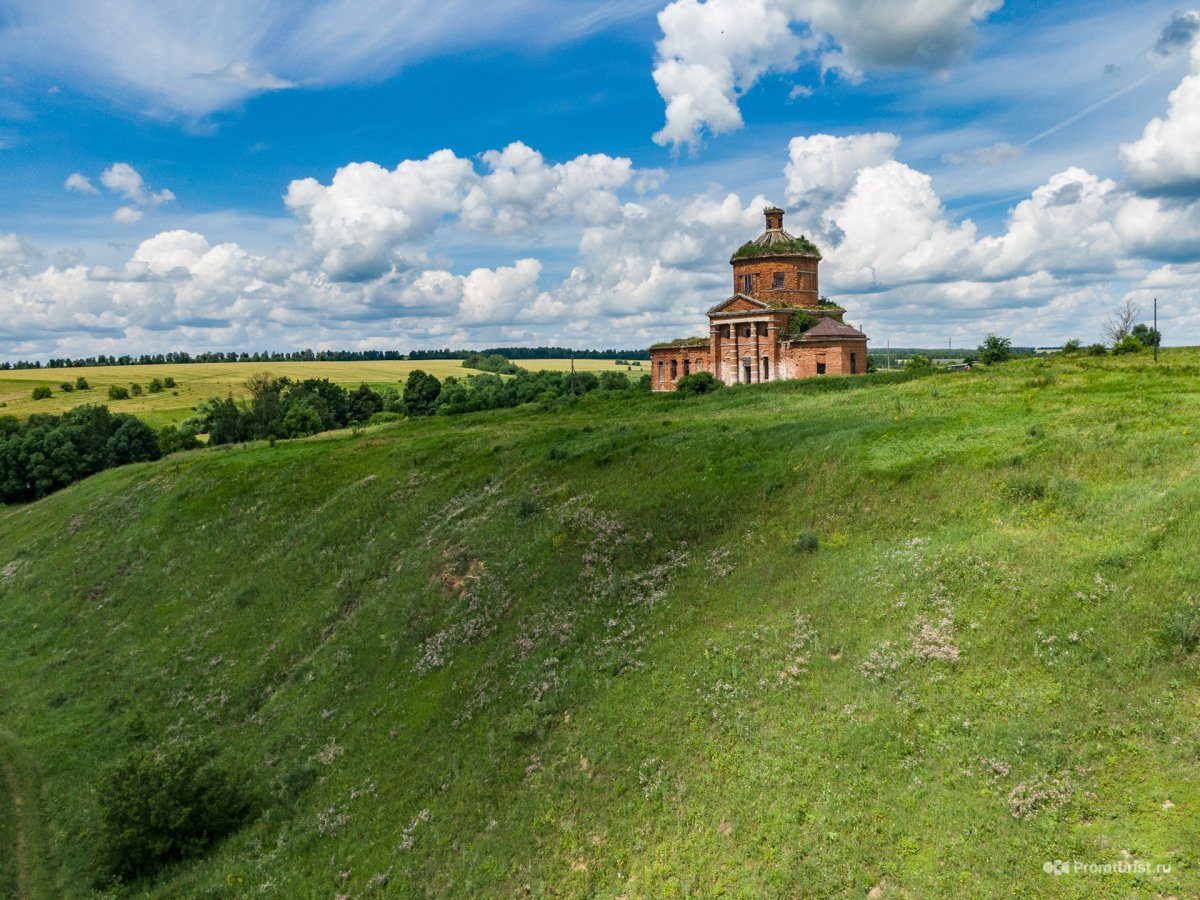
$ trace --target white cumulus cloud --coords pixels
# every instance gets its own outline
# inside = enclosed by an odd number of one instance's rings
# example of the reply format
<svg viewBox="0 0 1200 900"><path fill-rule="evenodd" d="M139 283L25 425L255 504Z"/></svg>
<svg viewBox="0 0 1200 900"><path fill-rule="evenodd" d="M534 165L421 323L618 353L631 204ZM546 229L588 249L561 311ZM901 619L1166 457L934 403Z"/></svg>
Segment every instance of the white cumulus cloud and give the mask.
<svg viewBox="0 0 1200 900"><path fill-rule="evenodd" d="M666 104L666 123L653 139L661 145L695 144L705 131L714 135L736 130L743 125L737 99L767 74L792 72L805 60L819 61L824 70L837 69L855 79L869 68L914 66L943 71L972 48L976 34L976 23L1001 6L1003 0L705 0L674 0L658 16L663 35L658 44L653 78Z"/></svg>
<svg viewBox="0 0 1200 900"><path fill-rule="evenodd" d="M1177 194L1200 195L1200 156L1195 149L1200 141L1200 44L1192 43L1190 59L1191 71L1170 94L1166 117L1155 117L1148 122L1140 139L1120 146L1121 163L1131 183L1138 189L1149 194Z"/></svg>
<svg viewBox="0 0 1200 900"><path fill-rule="evenodd" d="M156 205L176 199L170 190L163 189L157 192L149 191L142 177L129 163L117 162L104 171L100 178L102 184L111 191L120 195L130 202L139 206Z"/></svg>

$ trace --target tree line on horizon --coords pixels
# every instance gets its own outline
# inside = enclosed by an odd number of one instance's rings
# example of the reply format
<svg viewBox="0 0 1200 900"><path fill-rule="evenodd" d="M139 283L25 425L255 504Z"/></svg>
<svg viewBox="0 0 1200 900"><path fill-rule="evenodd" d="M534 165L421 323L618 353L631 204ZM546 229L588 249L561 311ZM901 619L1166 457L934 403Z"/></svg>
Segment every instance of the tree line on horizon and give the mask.
<svg viewBox="0 0 1200 900"><path fill-rule="evenodd" d="M475 350L458 349L416 350L405 353L399 350L338 350L260 351L251 353L244 351L190 353L178 351L163 354L111 355L71 358L51 358L44 363L40 360L0 361L0 371L118 366L217 363L348 362L439 360L460 360L475 356L499 355L509 359L649 359L649 350L575 350L568 347L504 347Z"/></svg>

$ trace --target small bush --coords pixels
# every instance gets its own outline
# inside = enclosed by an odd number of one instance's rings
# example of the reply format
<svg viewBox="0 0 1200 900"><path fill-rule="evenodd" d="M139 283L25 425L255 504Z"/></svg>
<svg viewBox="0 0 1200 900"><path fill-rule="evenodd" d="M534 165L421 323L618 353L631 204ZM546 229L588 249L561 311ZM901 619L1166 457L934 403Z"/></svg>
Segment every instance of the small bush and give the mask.
<svg viewBox="0 0 1200 900"><path fill-rule="evenodd" d="M179 427L172 425L167 425L160 430L157 437L160 453L165 455L182 450L194 449L200 446L200 442L191 426Z"/></svg>
<svg viewBox="0 0 1200 900"><path fill-rule="evenodd" d="M1085 355L1092 356L1103 356L1107 355L1108 351L1107 347L1101 343L1094 343L1094 344L1087 346L1083 351Z"/></svg>
<svg viewBox="0 0 1200 900"><path fill-rule="evenodd" d="M627 375L623 372L602 372L600 375L600 388L606 390L629 390L632 385Z"/></svg>
<svg viewBox="0 0 1200 900"><path fill-rule="evenodd" d="M52 389L48 386L38 386L33 389L32 394L32 399L35 400L49 399L52 395Z"/></svg>
<svg viewBox="0 0 1200 900"><path fill-rule="evenodd" d="M915 354L908 359L905 365L905 370L925 370L930 369L932 365L929 358L921 354Z"/></svg>
<svg viewBox="0 0 1200 900"><path fill-rule="evenodd" d="M110 385L108 389L108 399L111 401L126 400L130 398L130 393L128 388L117 385Z"/></svg>
<svg viewBox="0 0 1200 900"><path fill-rule="evenodd" d="M75 388L78 390L90 390L90 384L86 378L82 376L78 376L75 382Z"/></svg>
<svg viewBox="0 0 1200 900"><path fill-rule="evenodd" d="M163 387L168 389L176 387L176 382L174 378L170 376L165 376L162 381Z"/></svg>
<svg viewBox="0 0 1200 900"><path fill-rule="evenodd" d="M796 546L799 551L806 553L815 553L819 548L819 538L815 531L807 528L801 530L797 537Z"/></svg>
<svg viewBox="0 0 1200 900"><path fill-rule="evenodd" d="M679 378L676 384L676 391L683 394L699 395L715 391L723 387L722 383L709 372L697 372Z"/></svg>
<svg viewBox="0 0 1200 900"><path fill-rule="evenodd" d="M984 341L978 346L978 355L980 360L987 365L1007 361L1013 357L1012 344L1010 339L993 334L988 334Z"/></svg>
<svg viewBox="0 0 1200 900"><path fill-rule="evenodd" d="M1113 346L1112 351L1113 355L1119 355L1131 353L1138 353L1144 350L1145 346L1136 338L1130 335L1127 335Z"/></svg>
<svg viewBox="0 0 1200 900"><path fill-rule="evenodd" d="M1168 617L1165 628L1166 637L1170 645L1181 648L1186 654L1194 651L1200 644L1200 604L1194 602L1181 607Z"/></svg>
<svg viewBox="0 0 1200 900"><path fill-rule="evenodd" d="M205 852L212 844L237 829L249 816L252 806L245 784L217 763L211 753L195 746L178 746L163 750L135 749L112 767L103 777L96 793L100 806L100 836L104 874L124 879L135 878L151 873L170 861L197 856Z"/></svg>
<svg viewBox="0 0 1200 900"><path fill-rule="evenodd" d="M60 390L65 393L69 393L75 391L75 385L71 382L67 381L60 384Z"/></svg>
<svg viewBox="0 0 1200 900"><path fill-rule="evenodd" d="M142 386L138 383L131 383L129 389L132 396L140 396L143 392Z"/></svg>
<svg viewBox="0 0 1200 900"><path fill-rule="evenodd" d="M1080 340L1072 338L1064 343L1061 349L1061 353L1069 355L1079 353L1082 349L1082 344Z"/></svg>
<svg viewBox="0 0 1200 900"><path fill-rule="evenodd" d="M148 393L158 393L164 390L164 382L157 377L152 379L147 386Z"/></svg>
<svg viewBox="0 0 1200 900"><path fill-rule="evenodd" d="M1004 493L1010 500L1021 503L1033 502L1046 500L1050 494L1050 487L1045 478L1037 475L1022 473L1011 475L1006 481L1004 487Z"/></svg>

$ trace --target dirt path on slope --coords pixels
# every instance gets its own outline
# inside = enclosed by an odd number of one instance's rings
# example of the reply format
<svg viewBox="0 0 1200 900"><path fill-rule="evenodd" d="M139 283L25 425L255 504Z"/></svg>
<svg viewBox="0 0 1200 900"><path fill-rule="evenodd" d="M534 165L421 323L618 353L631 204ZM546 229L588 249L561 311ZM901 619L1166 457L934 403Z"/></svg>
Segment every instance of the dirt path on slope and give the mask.
<svg viewBox="0 0 1200 900"><path fill-rule="evenodd" d="M15 837L13 851L16 867L16 889L15 900L32 900L43 892L35 892L35 880L42 885L42 879L36 878L35 865L31 860L29 825L29 817L37 812L30 807L31 800L26 793L34 787L25 779L23 784L21 768L16 757L18 751L10 736L0 730L0 776L7 786L12 808L11 813Z"/></svg>

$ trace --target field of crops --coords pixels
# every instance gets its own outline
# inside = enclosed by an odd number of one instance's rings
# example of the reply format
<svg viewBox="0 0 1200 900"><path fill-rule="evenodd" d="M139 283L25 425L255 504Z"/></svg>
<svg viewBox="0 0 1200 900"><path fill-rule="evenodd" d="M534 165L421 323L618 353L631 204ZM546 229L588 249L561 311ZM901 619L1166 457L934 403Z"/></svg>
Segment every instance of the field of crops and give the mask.
<svg viewBox="0 0 1200 900"><path fill-rule="evenodd" d="M460 360L413 361L241 363L209 363L178 365L109 366L56 369L0 371L0 415L9 414L23 418L34 413L60 413L82 403L104 403L113 411L136 414L155 428L183 421L199 401L211 396L246 396L244 382L254 373L263 371L297 380L322 377L352 388L364 382L376 387L401 383L416 368L441 378L480 374L477 370L464 368ZM174 378L177 387L153 394L146 392L127 400L109 401L107 394L109 385L129 386L137 383L145 389L153 379ZM632 378L649 369L647 364L617 367L611 360L576 360L576 371L626 371ZM570 370L571 360L518 360L526 370ZM87 391L62 391L62 383L73 383L82 376L91 385ZM32 400L33 388L47 386L53 391L49 399Z"/></svg>

